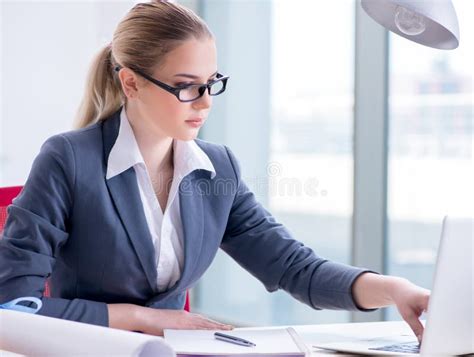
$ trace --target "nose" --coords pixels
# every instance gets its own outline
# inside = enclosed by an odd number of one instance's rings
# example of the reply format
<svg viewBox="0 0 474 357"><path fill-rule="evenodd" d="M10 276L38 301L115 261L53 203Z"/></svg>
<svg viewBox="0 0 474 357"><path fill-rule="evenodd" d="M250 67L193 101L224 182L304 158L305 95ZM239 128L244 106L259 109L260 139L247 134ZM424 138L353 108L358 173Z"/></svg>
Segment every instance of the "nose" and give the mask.
<svg viewBox="0 0 474 357"><path fill-rule="evenodd" d="M207 90L206 90L202 96L196 100L192 102L192 104L193 108L201 110L210 108L212 104L212 98L209 94Z"/></svg>

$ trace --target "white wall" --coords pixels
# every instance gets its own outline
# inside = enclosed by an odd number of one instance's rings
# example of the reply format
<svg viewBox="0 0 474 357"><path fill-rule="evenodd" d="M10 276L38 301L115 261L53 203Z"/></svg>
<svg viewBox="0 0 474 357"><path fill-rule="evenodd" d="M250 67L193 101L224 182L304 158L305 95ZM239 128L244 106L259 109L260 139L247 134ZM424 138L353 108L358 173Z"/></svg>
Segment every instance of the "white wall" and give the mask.
<svg viewBox="0 0 474 357"><path fill-rule="evenodd" d="M100 2L82 1L77 2L67 1L44 2L34 1L1 1L0 6L0 79L1 83L0 104L0 186L21 185L25 182L33 160L45 140L52 135L71 129L75 113L81 100L88 67L94 55L102 46L111 40L114 29L121 18L136 1L104 1Z"/></svg>

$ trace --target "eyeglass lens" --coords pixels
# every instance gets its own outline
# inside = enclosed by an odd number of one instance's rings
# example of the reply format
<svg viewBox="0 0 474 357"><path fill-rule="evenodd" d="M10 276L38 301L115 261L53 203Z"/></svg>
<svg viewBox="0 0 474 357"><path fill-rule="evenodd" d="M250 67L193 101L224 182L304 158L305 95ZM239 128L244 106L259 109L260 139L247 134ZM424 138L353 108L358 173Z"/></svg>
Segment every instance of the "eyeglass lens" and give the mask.
<svg viewBox="0 0 474 357"><path fill-rule="evenodd" d="M191 100L196 99L202 96L207 88L209 88L209 95L214 96L220 94L224 89L224 80L219 81L215 82L209 87L202 85L192 85L186 88L180 90L179 97L180 100L188 101Z"/></svg>

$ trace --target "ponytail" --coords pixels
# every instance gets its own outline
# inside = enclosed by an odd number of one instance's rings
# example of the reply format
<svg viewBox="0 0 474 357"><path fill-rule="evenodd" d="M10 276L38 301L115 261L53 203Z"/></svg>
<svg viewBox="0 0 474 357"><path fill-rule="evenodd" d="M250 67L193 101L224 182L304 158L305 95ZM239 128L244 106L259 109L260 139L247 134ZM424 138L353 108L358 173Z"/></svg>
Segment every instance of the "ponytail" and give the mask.
<svg viewBox="0 0 474 357"><path fill-rule="evenodd" d="M92 63L88 74L85 89L85 93L79 108L75 122L75 128L82 128L106 118L118 110L123 103L122 92L119 80L116 77L113 69L111 45L107 45L97 54Z"/></svg>

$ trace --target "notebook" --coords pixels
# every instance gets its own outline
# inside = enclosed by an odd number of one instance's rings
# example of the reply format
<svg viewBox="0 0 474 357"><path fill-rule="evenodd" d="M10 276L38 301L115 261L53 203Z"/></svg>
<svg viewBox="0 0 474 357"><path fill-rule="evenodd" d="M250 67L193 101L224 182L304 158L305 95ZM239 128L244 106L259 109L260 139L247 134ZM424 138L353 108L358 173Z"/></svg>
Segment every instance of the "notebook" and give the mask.
<svg viewBox="0 0 474 357"><path fill-rule="evenodd" d="M273 328L269 329L251 328L240 328L229 331L221 331L227 334L245 339L257 345L252 347L242 346L218 340L214 336L215 330L177 330L165 329L164 334L165 341L174 349L177 354L189 354L194 356L221 355L231 355L244 356L248 355L257 356L261 355L274 356L310 356L310 352L292 327L287 328Z"/></svg>

